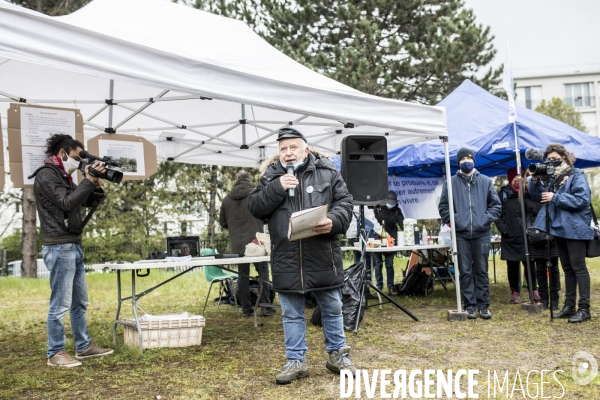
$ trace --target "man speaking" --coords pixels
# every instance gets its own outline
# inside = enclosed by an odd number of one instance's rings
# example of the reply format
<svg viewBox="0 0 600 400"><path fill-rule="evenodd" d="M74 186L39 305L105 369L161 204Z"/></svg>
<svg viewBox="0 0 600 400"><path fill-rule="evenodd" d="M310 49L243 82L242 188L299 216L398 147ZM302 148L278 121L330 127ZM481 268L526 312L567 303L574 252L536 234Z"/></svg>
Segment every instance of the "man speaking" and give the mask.
<svg viewBox="0 0 600 400"><path fill-rule="evenodd" d="M271 256L273 283L274 290L278 292L282 310L287 362L276 378L277 384L288 384L299 378L307 377L309 373L305 354L307 350L304 308L304 294L310 292L314 294L321 310L323 331L328 358L326 367L337 374L342 370L350 370L354 376L356 370L351 360L343 329L342 302L343 269L342 258L338 235L347 230L351 220L353 201L341 176L329 159L310 151L303 135L292 127L279 130L279 155L271 160L256 190L250 194L248 207L254 216L263 220L267 220L273 248ZM326 204L329 208L327 219L318 223L314 230L318 235L290 242L287 235L290 215L294 212ZM289 162L290 170L286 170ZM292 197L290 189L294 190Z"/></svg>

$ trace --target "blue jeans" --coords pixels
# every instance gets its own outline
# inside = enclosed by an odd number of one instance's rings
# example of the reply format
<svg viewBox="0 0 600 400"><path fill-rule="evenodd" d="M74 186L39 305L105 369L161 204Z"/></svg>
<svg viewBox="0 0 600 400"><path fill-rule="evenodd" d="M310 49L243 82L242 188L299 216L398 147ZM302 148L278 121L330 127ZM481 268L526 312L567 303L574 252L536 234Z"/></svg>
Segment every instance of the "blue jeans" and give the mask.
<svg viewBox="0 0 600 400"><path fill-rule="evenodd" d="M488 264L490 245L490 236L473 239L468 239L457 237L457 247L461 290L465 303L465 310L485 309L489 307L490 300L489 291Z"/></svg>
<svg viewBox="0 0 600 400"><path fill-rule="evenodd" d="M394 284L394 262L395 252L388 252L384 253L371 253L374 255L375 273L378 288L383 289L383 276L382 272L383 268L383 257L385 257L385 262L387 281L387 286L390 291Z"/></svg>
<svg viewBox="0 0 600 400"><path fill-rule="evenodd" d="M46 266L50 273L50 279L51 293L49 311L47 321L48 345L47 357L51 358L57 353L65 350L64 316L69 311L72 331L76 346L76 352L84 352L91 345L91 339L87 330L86 313L88 302L88 296L83 259L83 252L80 245L71 243L43 246L42 255Z"/></svg>
<svg viewBox="0 0 600 400"><path fill-rule="evenodd" d="M301 361L305 359L305 354L308 349L306 342L306 325L304 312L305 298L304 294L294 293L278 293L282 310L282 314L286 352L286 358L289 360L297 360ZM345 337L343 327L342 304L342 299L341 288L335 289L312 291L321 310L321 318L325 339L324 343L328 353L338 350L346 345Z"/></svg>

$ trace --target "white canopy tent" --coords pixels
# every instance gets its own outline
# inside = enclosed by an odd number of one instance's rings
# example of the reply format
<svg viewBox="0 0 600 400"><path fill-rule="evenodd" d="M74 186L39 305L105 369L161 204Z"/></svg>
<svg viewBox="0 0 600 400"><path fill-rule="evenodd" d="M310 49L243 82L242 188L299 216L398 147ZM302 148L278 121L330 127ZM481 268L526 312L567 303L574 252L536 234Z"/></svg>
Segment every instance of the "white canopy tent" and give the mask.
<svg viewBox="0 0 600 400"><path fill-rule="evenodd" d="M31 104L81 108L85 121L86 140L112 127L118 133L138 133L157 145L159 161L170 159L181 162L256 167L261 158L274 152L275 131L291 122L307 136L310 145L334 154L338 151L342 137L348 134L387 135L389 148L444 137L447 133L444 109L370 96L334 81L299 64L273 48L243 23L162 0L96 0L73 14L61 17L50 17L0 0L0 114L12 102L21 100Z"/></svg>
<svg viewBox="0 0 600 400"><path fill-rule="evenodd" d="M276 130L291 124L305 134L311 147L317 147L331 154L339 153L342 138L350 134L386 136L389 148L435 139L448 139L445 109L382 98L365 94L339 83L305 67L276 50L242 22L218 16L164 0L96 0L69 16L51 17L0 0L0 115L6 132L6 112L11 102L50 106L79 108L84 118L84 130L86 141L100 133L138 134L156 144L158 161L170 160L188 163L257 167L262 159L276 153ZM450 170L446 144L447 171Z"/></svg>

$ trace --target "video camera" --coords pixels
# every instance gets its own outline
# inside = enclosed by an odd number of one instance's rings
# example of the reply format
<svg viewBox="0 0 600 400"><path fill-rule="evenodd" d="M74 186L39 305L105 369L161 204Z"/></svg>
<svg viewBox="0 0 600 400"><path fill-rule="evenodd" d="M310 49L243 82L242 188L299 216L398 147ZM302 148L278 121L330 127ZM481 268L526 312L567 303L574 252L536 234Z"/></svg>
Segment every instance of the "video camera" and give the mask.
<svg viewBox="0 0 600 400"><path fill-rule="evenodd" d="M83 172L85 172L85 166L90 165L88 172L91 176L107 180L113 183L118 184L122 181L123 173L119 171L113 169L109 169L109 167L114 167L118 168L122 165L110 156L106 156L101 158L93 155L84 150L82 150L79 154L82 159L85 159L80 164L79 169ZM91 166L94 161L99 161L103 163L107 168L106 173L101 173L95 169Z"/></svg>

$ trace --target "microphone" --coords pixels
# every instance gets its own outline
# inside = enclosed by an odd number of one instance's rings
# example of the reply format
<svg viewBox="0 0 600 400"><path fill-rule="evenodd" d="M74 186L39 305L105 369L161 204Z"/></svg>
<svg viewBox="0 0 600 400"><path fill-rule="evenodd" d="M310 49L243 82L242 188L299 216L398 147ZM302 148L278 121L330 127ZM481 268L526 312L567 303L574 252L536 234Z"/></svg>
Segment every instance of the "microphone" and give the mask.
<svg viewBox="0 0 600 400"><path fill-rule="evenodd" d="M543 158L543 152L542 150L538 148L531 147L526 150L525 155L526 159L529 160L542 160Z"/></svg>
<svg viewBox="0 0 600 400"><path fill-rule="evenodd" d="M287 174L295 175L294 174L294 167L293 162L289 161L286 166L287 170ZM289 188L288 191L289 197L294 197L294 188Z"/></svg>

